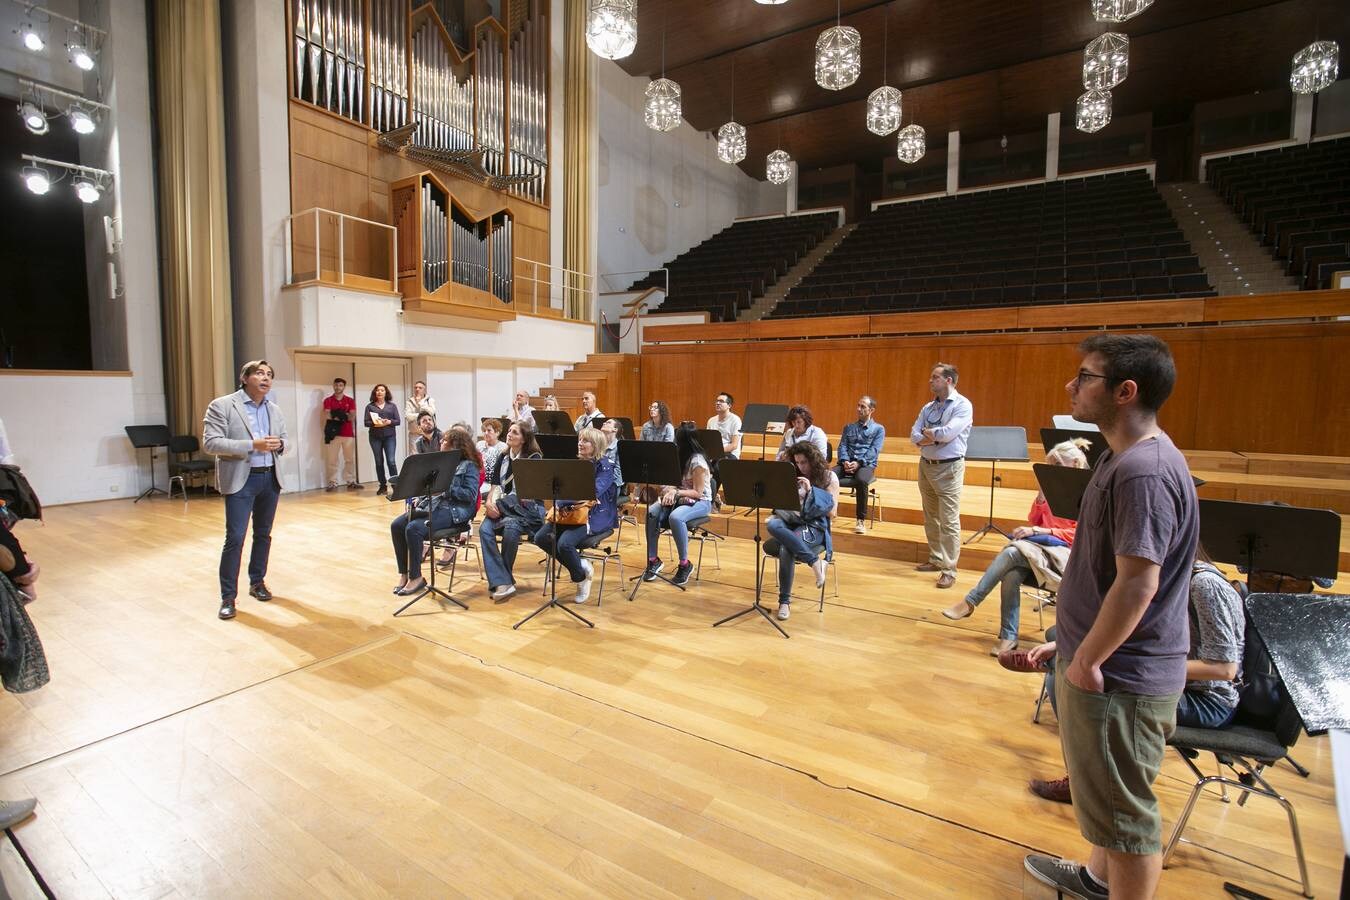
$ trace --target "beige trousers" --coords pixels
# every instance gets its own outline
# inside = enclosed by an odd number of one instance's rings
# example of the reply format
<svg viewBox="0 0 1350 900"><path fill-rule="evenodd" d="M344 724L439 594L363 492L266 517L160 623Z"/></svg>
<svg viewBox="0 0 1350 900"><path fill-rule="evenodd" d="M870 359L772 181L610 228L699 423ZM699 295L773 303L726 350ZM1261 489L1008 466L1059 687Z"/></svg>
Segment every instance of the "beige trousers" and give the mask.
<svg viewBox="0 0 1350 900"><path fill-rule="evenodd" d="M935 465L920 461L917 480L924 511L924 525L929 551L929 562L939 567L942 572L954 575L961 548L960 523L960 497L963 484L964 460Z"/></svg>
<svg viewBox="0 0 1350 900"><path fill-rule="evenodd" d="M355 438L339 436L324 445L324 453L326 484L342 484L356 481ZM347 475L345 481L341 476L345 468Z"/></svg>

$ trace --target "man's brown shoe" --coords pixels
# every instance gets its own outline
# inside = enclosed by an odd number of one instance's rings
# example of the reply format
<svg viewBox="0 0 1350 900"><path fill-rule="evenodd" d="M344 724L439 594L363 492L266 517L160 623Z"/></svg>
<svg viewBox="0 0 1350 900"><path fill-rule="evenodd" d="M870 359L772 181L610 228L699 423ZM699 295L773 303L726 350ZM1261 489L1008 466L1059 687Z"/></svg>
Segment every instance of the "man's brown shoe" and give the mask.
<svg viewBox="0 0 1350 900"><path fill-rule="evenodd" d="M1047 673L1048 668L1044 661L1037 663L1030 660L1028 650L1010 649L997 654L998 662L1003 668L1016 672L1029 673Z"/></svg>
<svg viewBox="0 0 1350 900"><path fill-rule="evenodd" d="M1033 794L1050 801L1068 804L1072 804L1069 777L1067 775L1062 778L1051 781L1036 779L1031 779L1028 784L1029 788Z"/></svg>
<svg viewBox="0 0 1350 900"><path fill-rule="evenodd" d="M916 571L921 572L936 572L940 571L940 567L930 562L924 562L915 567Z"/></svg>
<svg viewBox="0 0 1350 900"><path fill-rule="evenodd" d="M947 589L952 587L955 583L955 576L951 573L943 573L936 582L936 587L940 589Z"/></svg>

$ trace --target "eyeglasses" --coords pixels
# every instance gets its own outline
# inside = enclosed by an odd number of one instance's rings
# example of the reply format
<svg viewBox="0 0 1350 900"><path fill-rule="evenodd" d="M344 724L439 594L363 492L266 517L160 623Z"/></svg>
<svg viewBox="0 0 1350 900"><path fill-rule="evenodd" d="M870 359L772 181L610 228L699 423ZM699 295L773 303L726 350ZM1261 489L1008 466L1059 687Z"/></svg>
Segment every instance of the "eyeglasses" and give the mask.
<svg viewBox="0 0 1350 900"><path fill-rule="evenodd" d="M1111 380L1109 376L1104 374L1093 373L1085 370L1079 370L1074 380L1075 388L1081 388L1085 379L1100 378L1108 382Z"/></svg>
<svg viewBox="0 0 1350 900"><path fill-rule="evenodd" d="M719 397L714 400L715 404L725 404L729 402L724 398Z"/></svg>

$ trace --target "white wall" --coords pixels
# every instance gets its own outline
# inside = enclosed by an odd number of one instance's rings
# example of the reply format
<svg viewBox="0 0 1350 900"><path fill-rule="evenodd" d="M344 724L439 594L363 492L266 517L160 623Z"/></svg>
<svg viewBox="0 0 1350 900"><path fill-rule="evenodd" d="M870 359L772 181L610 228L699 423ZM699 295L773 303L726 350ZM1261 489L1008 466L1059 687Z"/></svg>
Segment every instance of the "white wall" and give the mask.
<svg viewBox="0 0 1350 900"><path fill-rule="evenodd" d="M665 134L646 128L642 113L648 79L631 77L612 61L597 60L599 144L598 239L600 274L652 270L731 224L736 217L787 211L787 188L750 178L739 167L727 165L717 158L715 138L685 123ZM601 292L620 290L642 276L635 274L600 283ZM767 154L773 148L749 146L749 155Z"/></svg>
<svg viewBox="0 0 1350 900"><path fill-rule="evenodd" d="M44 505L135 496L149 484L149 451L142 451L138 458L123 429L134 422L133 377L122 375L58 375L0 371L0 414L18 463ZM165 460L161 449L155 483L162 489L168 487Z"/></svg>

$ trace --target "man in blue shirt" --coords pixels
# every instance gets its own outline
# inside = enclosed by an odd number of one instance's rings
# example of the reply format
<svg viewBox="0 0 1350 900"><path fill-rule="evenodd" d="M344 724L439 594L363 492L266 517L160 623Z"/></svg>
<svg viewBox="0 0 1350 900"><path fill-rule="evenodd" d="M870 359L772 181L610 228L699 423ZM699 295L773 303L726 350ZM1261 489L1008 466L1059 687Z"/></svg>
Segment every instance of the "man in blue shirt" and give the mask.
<svg viewBox="0 0 1350 900"><path fill-rule="evenodd" d="M840 463L834 467L841 487L853 487L855 494L856 518L855 533L862 534L867 516L868 488L875 479L875 473L885 436L885 427L874 421L876 404L873 398L865 395L858 400L857 409L858 420L843 427L837 456Z"/></svg>
<svg viewBox="0 0 1350 900"><path fill-rule="evenodd" d="M941 573L935 586L942 589L950 588L955 583L955 572L960 550L960 500L963 481L966 446L973 420L973 407L969 400L957 392L958 371L954 365L938 362L930 373L929 388L935 399L923 406L911 430L911 441L920 449L920 461L917 481L923 504L929 559L917 567L917 571Z"/></svg>

